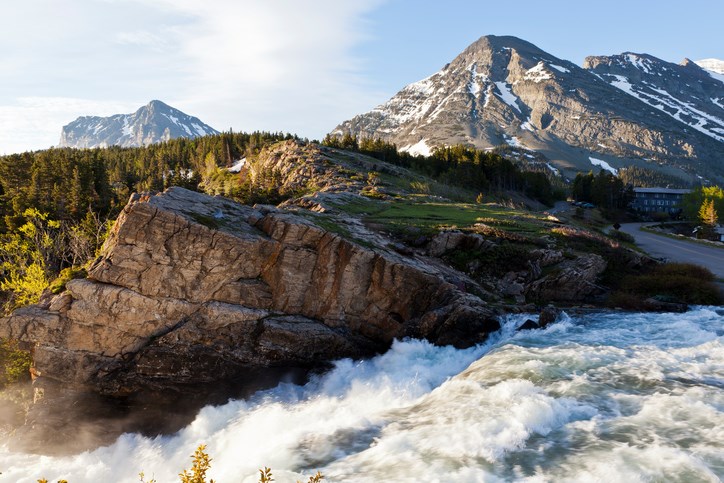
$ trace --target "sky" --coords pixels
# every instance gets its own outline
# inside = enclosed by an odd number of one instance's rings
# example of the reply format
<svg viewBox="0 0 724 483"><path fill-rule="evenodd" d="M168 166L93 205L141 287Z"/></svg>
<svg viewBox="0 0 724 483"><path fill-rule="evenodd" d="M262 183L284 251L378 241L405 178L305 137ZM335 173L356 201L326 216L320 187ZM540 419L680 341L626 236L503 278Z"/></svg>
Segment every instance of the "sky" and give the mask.
<svg viewBox="0 0 724 483"><path fill-rule="evenodd" d="M512 35L527 40L555 56L581 64L587 55L611 55L627 51L647 53L671 62L709 58L724 59L724 0L608 0L600 3L575 0L444 0L62 0L5 0L0 8L0 154L48 148L58 143L62 126L82 115L108 115L131 112L157 98L220 130L248 131L262 130L291 132L312 139L320 139L339 123L383 103L404 86L436 72L482 35Z"/></svg>

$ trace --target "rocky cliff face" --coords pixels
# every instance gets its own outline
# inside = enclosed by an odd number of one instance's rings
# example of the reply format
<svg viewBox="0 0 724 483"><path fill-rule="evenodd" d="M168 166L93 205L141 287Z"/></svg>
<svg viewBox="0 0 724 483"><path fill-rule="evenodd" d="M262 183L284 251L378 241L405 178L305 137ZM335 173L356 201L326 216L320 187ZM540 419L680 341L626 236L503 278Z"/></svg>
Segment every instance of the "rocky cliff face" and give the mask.
<svg viewBox="0 0 724 483"><path fill-rule="evenodd" d="M87 279L70 281L65 292L44 303L19 310L0 323L1 335L34 344L34 369L36 376L62 382L65 386L119 396L144 388L163 389L177 385L215 381L238 376L249 368L277 366L307 366L342 357L360 357L386 349L394 338L409 336L464 347L480 341L499 326L494 313L483 302L446 282L432 266L382 249L365 248L322 229L299 216L265 206L256 209L174 187L158 196L135 196L121 214L102 255L93 266Z"/></svg>
<svg viewBox="0 0 724 483"><path fill-rule="evenodd" d="M713 105L702 112L719 120L708 119L702 129L694 128L706 116L690 117L695 107L678 117L665 103L659 108L646 100L621 89L602 76L545 52L529 43L514 37L485 36L473 43L443 69L427 78L407 86L387 102L371 111L344 122L335 128L334 134L352 133L362 137L380 137L416 154L426 154L435 146L463 143L482 148L504 145L526 148L542 154L569 175L578 170L598 170L602 160L613 169L633 165L665 171L691 180L695 174L724 179L724 171L719 160L723 145L716 123L724 119L720 106ZM698 70L676 84L691 97L700 96L698 83L688 90L687 83L707 81L706 99L702 98L699 104L724 97L724 92L698 67L681 67L680 72ZM669 101L663 93L657 98Z"/></svg>
<svg viewBox="0 0 724 483"><path fill-rule="evenodd" d="M197 118L186 114L155 99L132 114L118 114L110 117L84 116L79 118L62 128L59 146L64 147L85 148L106 147L116 145L123 147L140 147L181 137L192 138L214 134L219 134L216 130L202 122Z"/></svg>

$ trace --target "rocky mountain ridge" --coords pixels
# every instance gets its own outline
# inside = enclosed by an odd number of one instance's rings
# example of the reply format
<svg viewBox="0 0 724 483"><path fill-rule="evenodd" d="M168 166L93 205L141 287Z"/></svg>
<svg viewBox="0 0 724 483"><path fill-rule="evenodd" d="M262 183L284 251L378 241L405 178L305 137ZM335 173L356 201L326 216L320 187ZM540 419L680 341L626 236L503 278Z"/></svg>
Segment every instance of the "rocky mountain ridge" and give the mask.
<svg viewBox="0 0 724 483"><path fill-rule="evenodd" d="M724 85L695 63L686 58L680 65L666 62L649 55L628 52L615 56L586 57L584 67L605 80L610 84L656 109L720 142L724 142Z"/></svg>
<svg viewBox="0 0 724 483"><path fill-rule="evenodd" d="M119 114L108 117L88 116L82 116L62 128L59 146L64 147L85 148L106 147L116 145L122 147L141 147L181 137L191 138L219 133L216 130L202 122L197 118L186 114L158 100L154 100L139 109L134 113L128 114Z"/></svg>
<svg viewBox="0 0 724 483"><path fill-rule="evenodd" d="M336 127L331 134L351 133L361 137L383 138L414 154L427 154L433 146L463 143L485 149L501 145L508 145L541 153L555 166L571 176L576 172L595 169L604 163L614 169L632 165L666 172L691 181L698 175L714 179L724 179L724 170L720 158L724 143L720 138L719 126L724 122L724 109L717 103L702 107L710 99L724 99L724 87L695 64L676 68L676 75L683 76L676 85L673 77L667 77L669 86L661 86L657 75L646 79L652 86L649 90L696 85L687 95L676 100L682 111L677 117L669 106L651 107L669 98L659 93L655 101L647 102L620 88L602 73L592 70L593 64L599 67L605 62L592 60L583 68L547 53L530 43L514 37L485 36L469 46L449 64L429 77L405 87L387 102ZM631 65L621 65L629 75ZM698 96L692 107L685 106ZM622 71L616 74L628 79ZM657 66L667 64L657 60Z"/></svg>

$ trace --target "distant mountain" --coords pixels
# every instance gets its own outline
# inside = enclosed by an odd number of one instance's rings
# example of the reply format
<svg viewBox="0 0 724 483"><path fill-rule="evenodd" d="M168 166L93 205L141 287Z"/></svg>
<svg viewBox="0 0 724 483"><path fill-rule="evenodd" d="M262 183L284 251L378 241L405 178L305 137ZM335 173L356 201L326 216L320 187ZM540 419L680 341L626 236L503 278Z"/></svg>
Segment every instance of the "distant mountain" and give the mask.
<svg viewBox="0 0 724 483"><path fill-rule="evenodd" d="M192 138L214 134L219 134L216 130L202 122L197 118L186 114L158 100L154 100L131 114L119 114L108 117L82 116L62 128L60 143L60 147L90 148L117 145L123 147L140 147L181 137Z"/></svg>
<svg viewBox="0 0 724 483"><path fill-rule="evenodd" d="M688 180L694 180L696 175L724 180L723 144L724 87L692 62L678 66L647 56L638 56L652 71L647 73L625 55L610 57L589 57L584 68L547 53L529 42L510 36L485 36L472 44L442 69L429 77L405 87L387 102L336 127L332 134L352 133L362 137L380 137L414 153L427 153L434 146L462 143L482 148L510 145L525 157L527 150L536 151L569 176L577 172L606 167L611 170L632 165L661 171ZM684 90L685 94L675 94L676 88Z"/></svg>
<svg viewBox="0 0 724 483"><path fill-rule="evenodd" d="M703 59L695 62L695 63L708 72L711 76L720 81L724 83L724 60L711 58L707 59Z"/></svg>

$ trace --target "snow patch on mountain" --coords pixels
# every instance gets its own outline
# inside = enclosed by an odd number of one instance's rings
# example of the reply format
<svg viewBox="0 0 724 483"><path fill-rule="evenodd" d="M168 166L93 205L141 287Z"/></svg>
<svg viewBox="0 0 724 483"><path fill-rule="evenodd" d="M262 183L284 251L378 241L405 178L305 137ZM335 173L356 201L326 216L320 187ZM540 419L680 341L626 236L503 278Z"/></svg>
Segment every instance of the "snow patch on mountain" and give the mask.
<svg viewBox="0 0 724 483"><path fill-rule="evenodd" d="M625 54L626 58L632 65L648 74L651 72L651 65L650 61L632 53Z"/></svg>
<svg viewBox="0 0 724 483"><path fill-rule="evenodd" d="M232 173L239 173L244 166L245 166L247 161L245 157L241 159L236 161L235 161L233 165L227 168L227 172L228 171Z"/></svg>
<svg viewBox="0 0 724 483"><path fill-rule="evenodd" d="M651 106L705 134L719 141L724 141L724 119L709 114L699 109L692 103L680 100L664 90L644 82L646 89L633 85L624 75L610 75L614 80L609 80L610 84ZM712 98L714 104L718 105Z"/></svg>
<svg viewBox="0 0 724 483"><path fill-rule="evenodd" d="M522 112L519 106L517 105L518 97L513 94L509 86L506 82L496 82L494 83L497 87L499 92L500 92L499 97L507 104L515 109L519 112Z"/></svg>
<svg viewBox="0 0 724 483"><path fill-rule="evenodd" d="M536 66L526 71L523 79L528 80L538 83L543 81L552 79L551 73L545 70L546 64L541 60Z"/></svg>
<svg viewBox="0 0 724 483"><path fill-rule="evenodd" d="M603 169L607 171L608 171L614 175L618 175L618 170L605 161L593 157L589 157L589 159L592 165L601 167Z"/></svg>
<svg viewBox="0 0 724 483"><path fill-rule="evenodd" d="M432 152L432 148L427 145L427 139L423 139L413 145L409 145L404 147L399 150L402 151L407 152L410 154L415 155L430 156Z"/></svg>

